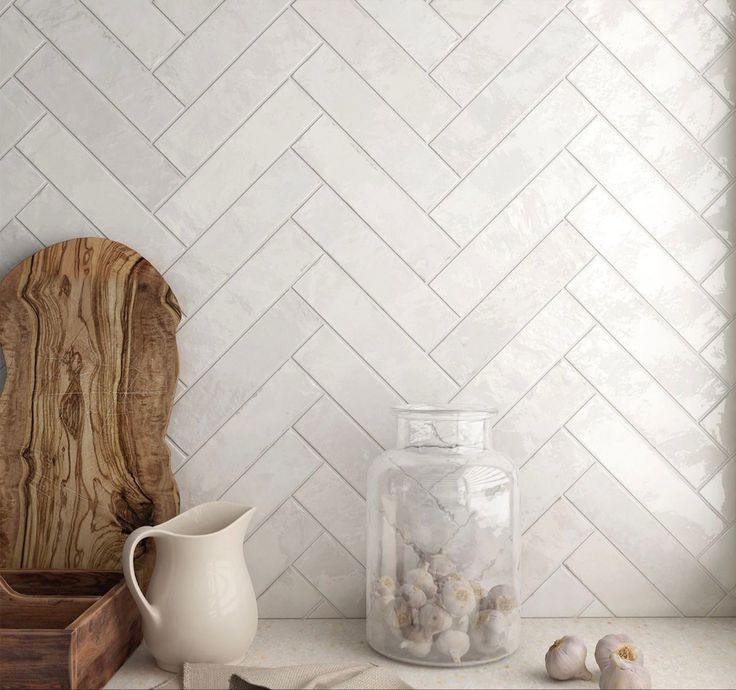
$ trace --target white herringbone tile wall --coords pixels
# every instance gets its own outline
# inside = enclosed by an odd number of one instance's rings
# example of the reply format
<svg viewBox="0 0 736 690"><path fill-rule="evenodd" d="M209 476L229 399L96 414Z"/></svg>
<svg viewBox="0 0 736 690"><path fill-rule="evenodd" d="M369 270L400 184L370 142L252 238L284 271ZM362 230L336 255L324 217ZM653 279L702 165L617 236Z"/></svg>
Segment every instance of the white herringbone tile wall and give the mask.
<svg viewBox="0 0 736 690"><path fill-rule="evenodd" d="M667 616L736 615L736 185L736 0L6 0L0 4L0 276L29 253L65 238L101 234L134 246L164 273L186 312L179 333L181 379L168 438L184 507L220 497L258 505L258 519L245 545L263 617L361 617L364 613L364 506L366 465L395 438L390 406L403 401L480 402L499 408L495 439L519 467L522 490L524 613L529 616Z"/></svg>

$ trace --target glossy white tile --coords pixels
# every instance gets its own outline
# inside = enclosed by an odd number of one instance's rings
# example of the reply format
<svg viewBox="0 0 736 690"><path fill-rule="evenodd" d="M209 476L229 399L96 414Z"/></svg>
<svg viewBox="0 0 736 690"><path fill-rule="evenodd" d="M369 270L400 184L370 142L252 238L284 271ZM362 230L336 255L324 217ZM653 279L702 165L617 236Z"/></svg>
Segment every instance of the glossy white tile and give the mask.
<svg viewBox="0 0 736 690"><path fill-rule="evenodd" d="M324 464L294 492L294 498L349 551L355 559L364 564L366 557L365 500L333 470L328 465Z"/></svg>
<svg viewBox="0 0 736 690"><path fill-rule="evenodd" d="M700 566L692 555L606 471L596 464L591 467L565 495L628 560L636 564L637 569L683 614L689 616L702 616L707 614L723 596L724 592L714 579Z"/></svg>
<svg viewBox="0 0 736 690"><path fill-rule="evenodd" d="M75 135L147 208L153 209L174 191L183 180L182 176L109 101L58 52L46 44L15 74L22 84Z"/></svg>
<svg viewBox="0 0 736 690"><path fill-rule="evenodd" d="M288 5L287 0L256 0L244 4L237 0L225 0L206 19L196 32L190 35L155 71L156 77L184 103L189 104L209 86L243 51Z"/></svg>
<svg viewBox="0 0 736 690"><path fill-rule="evenodd" d="M596 258L570 282L569 290L591 313L675 398L693 417L702 414L714 404L726 390L725 384L697 355L671 326L650 306L600 257Z"/></svg>
<svg viewBox="0 0 736 690"><path fill-rule="evenodd" d="M588 243L564 221L537 245L517 266L432 352L432 357L461 384L467 383L481 367L501 350L564 286L574 276L593 258L594 252Z"/></svg>
<svg viewBox="0 0 736 690"><path fill-rule="evenodd" d="M156 136L183 110L179 102L111 32L82 4L73 0L23 0L16 5L22 13L35 24L75 66L101 90L120 111L124 114L149 138Z"/></svg>
<svg viewBox="0 0 736 690"><path fill-rule="evenodd" d="M320 390L299 367L292 362L287 362L258 390L257 394L242 405L214 435L177 470L176 478L180 488L182 504L190 506L220 496L274 443L318 400L321 394Z"/></svg>
<svg viewBox="0 0 736 690"><path fill-rule="evenodd" d="M714 267L727 251L727 247L711 229L657 173L636 150L632 148L612 126L599 117L568 147L572 153L643 227L698 281Z"/></svg>
<svg viewBox="0 0 736 690"><path fill-rule="evenodd" d="M408 0L398 3L388 3L381 0L358 0L360 5L425 69L429 70L446 55L459 39L458 34L442 19L431 5L424 0Z"/></svg>
<svg viewBox="0 0 736 690"><path fill-rule="evenodd" d="M83 0L84 4L125 44L147 68L152 69L182 38L182 34L162 13L158 11L150 0L128 0L123 5L115 0Z"/></svg>
<svg viewBox="0 0 736 690"><path fill-rule="evenodd" d="M595 460L591 454L562 427L524 464L519 473L520 509L520 522L522 530L526 530L580 477Z"/></svg>
<svg viewBox="0 0 736 690"><path fill-rule="evenodd" d="M333 537L325 533L295 562L295 567L312 581L318 590L346 617L351 618L363 617L365 613L365 604L364 569Z"/></svg>
<svg viewBox="0 0 736 690"><path fill-rule="evenodd" d="M329 256L333 258L367 294L422 347L428 349L436 345L458 319L456 315L371 229L338 195L325 186L315 193L293 217Z"/></svg>
<svg viewBox="0 0 736 690"><path fill-rule="evenodd" d="M383 448L394 447L396 438L396 424L390 408L406 402L393 390L342 340L328 328L323 326L315 336L294 354L294 358L347 413Z"/></svg>
<svg viewBox="0 0 736 690"><path fill-rule="evenodd" d="M704 418L701 423L704 428L723 446L727 449L730 455L736 453L736 427L733 423L734 415L734 409L736 405L736 389L732 388L726 396Z"/></svg>
<svg viewBox="0 0 736 690"><path fill-rule="evenodd" d="M156 141L156 146L180 169L189 175L201 164L286 80L292 72L319 44L319 39L297 14L289 10L285 12L263 33L259 40L247 49L212 86L207 89Z"/></svg>
<svg viewBox="0 0 736 690"><path fill-rule="evenodd" d="M17 264L30 255L43 248L40 242L19 222L15 219L11 219L0 231L0 240L3 250L0 254L0 281ZM3 372L4 381L4 366L2 366ZM0 392L3 386L0 385Z"/></svg>
<svg viewBox="0 0 736 690"><path fill-rule="evenodd" d="M0 56L0 82L7 80L17 68L23 64L44 41L43 37L38 31L15 7L11 5L0 17L0 42L3 46L3 50Z"/></svg>
<svg viewBox="0 0 736 690"><path fill-rule="evenodd" d="M566 10L558 15L504 68L432 142L433 148L459 173L464 175L503 139L527 112L538 103L596 43L578 20Z"/></svg>
<svg viewBox="0 0 736 690"><path fill-rule="evenodd" d="M736 352L736 321L731 320L725 328L717 334L713 340L701 351L701 355L718 373L730 386L736 384L736 361L731 353Z"/></svg>
<svg viewBox="0 0 736 690"><path fill-rule="evenodd" d="M321 601L321 594L305 579L303 575L293 568L289 568L263 593L257 599L259 617L265 619L273 618L275 619L284 618L303 617Z"/></svg>
<svg viewBox="0 0 736 690"><path fill-rule="evenodd" d="M714 201L703 215L704 219L733 247L736 243L736 185L732 185L726 190Z"/></svg>
<svg viewBox="0 0 736 690"><path fill-rule="evenodd" d="M655 98L614 58L603 47L599 47L570 74L570 80L626 139L698 210L702 210L728 184L728 176Z"/></svg>
<svg viewBox="0 0 736 690"><path fill-rule="evenodd" d="M542 3L531 0L503 0L452 52L431 74L458 102L464 105L520 50L564 5L564 0L548 0Z"/></svg>
<svg viewBox="0 0 736 690"><path fill-rule="evenodd" d="M632 0L633 3L698 70L702 70L720 53L730 40L727 34L709 12L708 4L703 5L687 0L671 0L665 4L657 0Z"/></svg>
<svg viewBox="0 0 736 690"><path fill-rule="evenodd" d="M256 594L259 597L290 565L322 533L322 529L313 517L293 500L288 499L257 529L252 529L245 543L244 550L246 560Z"/></svg>
<svg viewBox="0 0 736 690"><path fill-rule="evenodd" d="M580 581L595 594L613 616L640 616L667 617L680 615L676 608L616 549L599 532L595 532L569 557L565 560L565 564Z"/></svg>
<svg viewBox="0 0 736 690"><path fill-rule="evenodd" d="M319 315L323 318L405 399L416 401L425 400L449 400L456 391L458 387L433 360L429 358L409 336L365 295L336 263L324 255L301 279L296 282L294 288Z"/></svg>
<svg viewBox="0 0 736 690"><path fill-rule="evenodd" d="M560 563L582 543L593 532L593 527L575 507L566 498L561 498L523 535L521 557L525 565L521 573L521 598L523 602L540 587L557 569Z"/></svg>
<svg viewBox="0 0 736 690"><path fill-rule="evenodd" d="M293 6L338 53L351 65L400 116L424 138L431 138L460 109L437 84L390 36L368 13L356 4L335 0L323 0L319 4L308 0L297 0Z"/></svg>
<svg viewBox="0 0 736 690"><path fill-rule="evenodd" d="M0 159L0 182L3 192L0 196L0 227L9 222L16 213L20 212L23 208L44 185L44 180L32 166L15 150L12 150Z"/></svg>
<svg viewBox="0 0 736 690"><path fill-rule="evenodd" d="M417 133L408 126L371 88L355 71L329 47L323 45L294 75L294 79L307 91L345 132L377 162L387 174L426 210L435 205L457 183L458 177L443 160L428 147Z"/></svg>
<svg viewBox="0 0 736 690"><path fill-rule="evenodd" d="M592 320L567 292L560 292L454 397L453 402L484 405L496 410L500 418L525 395L545 373L550 370L592 325Z"/></svg>
<svg viewBox="0 0 736 690"><path fill-rule="evenodd" d="M566 362L562 361L541 379L539 383L527 393L521 401L494 426L494 443L518 468L573 415L590 399L595 390Z"/></svg>
<svg viewBox="0 0 736 690"><path fill-rule="evenodd" d="M243 193L319 115L319 111L311 100L292 82L287 82L210 157L176 192L157 212L157 216L185 243L191 244L239 198Z"/></svg>
<svg viewBox="0 0 736 690"><path fill-rule="evenodd" d="M475 237L431 283L432 288L459 314L466 314L497 286L523 259L595 185L594 179L566 152L562 152L492 221Z"/></svg>
<svg viewBox="0 0 736 690"><path fill-rule="evenodd" d="M290 291L262 318L229 349L225 355L175 403L169 429L171 437L187 452L194 452L259 389L319 327L319 321L299 296Z"/></svg>
<svg viewBox="0 0 736 690"><path fill-rule="evenodd" d="M230 278L178 331L177 341L182 361L179 374L183 382L190 385L221 357L234 342L263 315L320 256L321 252L311 239L292 221L288 221L252 257L249 261Z"/></svg>
<svg viewBox="0 0 736 690"><path fill-rule="evenodd" d="M723 52L708 68L705 72L705 76L709 81L732 106L736 103L736 68L733 63L736 59L736 48L732 44L728 49Z"/></svg>
<svg viewBox="0 0 736 690"><path fill-rule="evenodd" d="M20 83L14 79L9 79L0 89L0 121L3 125L0 129L0 156L4 156L7 151L43 116L44 111Z"/></svg>
<svg viewBox="0 0 736 690"><path fill-rule="evenodd" d="M319 186L319 179L293 152L287 151L211 226L210 230L196 241L174 264L164 275L174 290L185 313L192 314L223 285Z"/></svg>
<svg viewBox="0 0 736 690"><path fill-rule="evenodd" d="M725 453L691 417L627 351L598 325L582 341L568 352L567 359L625 418L640 433L665 457L676 470L695 487L700 486L726 459Z"/></svg>
<svg viewBox="0 0 736 690"><path fill-rule="evenodd" d="M257 529L285 501L318 471L322 463L321 459L293 430L289 430L265 451L261 457L224 492L220 498L247 506L256 506L257 510L252 521L252 530Z"/></svg>
<svg viewBox="0 0 736 690"><path fill-rule="evenodd" d="M297 143L294 149L390 247L425 280L433 276L456 252L456 245L421 209L417 204L327 117L323 116ZM382 199L380 204L374 203L377 198Z"/></svg>
<svg viewBox="0 0 736 690"><path fill-rule="evenodd" d="M594 116L594 111L569 83L564 82L559 85L477 166L470 172L430 214L459 244L465 245L526 185L531 181ZM487 192L493 188L493 195Z"/></svg>
<svg viewBox="0 0 736 690"><path fill-rule="evenodd" d="M626 280L651 305L695 348L699 349L725 325L727 318L692 277L606 192L598 187L581 202L568 216L569 221Z"/></svg>
<svg viewBox="0 0 736 690"><path fill-rule="evenodd" d="M594 598L588 589L565 568L560 566L524 603L521 608L522 616L530 618L541 617L575 617L592 603Z"/></svg>
<svg viewBox="0 0 736 690"><path fill-rule="evenodd" d="M568 6L576 15L613 54L696 138L700 139L724 117L728 110L728 106L711 86L672 44L630 3L617 0L575 0Z"/></svg>
<svg viewBox="0 0 736 690"><path fill-rule="evenodd" d="M736 518L736 459L731 459L728 463L721 468L700 490L701 495L731 524Z"/></svg>
<svg viewBox="0 0 736 690"><path fill-rule="evenodd" d="M161 271L165 270L183 250L181 243L159 223L102 164L54 119L49 116L42 119L17 146L49 180L98 228L104 228L104 233L108 238L135 245L136 250L149 260Z"/></svg>
<svg viewBox="0 0 736 690"><path fill-rule="evenodd" d="M668 464L660 454L608 404L596 396L565 425L580 443L653 515L694 555L700 554L724 528L724 522L685 482Z"/></svg>
<svg viewBox="0 0 736 690"><path fill-rule="evenodd" d="M736 525L732 525L729 529L725 531L713 545L700 556L700 561L725 589L729 590L736 587L736 571L733 567L734 560L736 560Z"/></svg>
<svg viewBox="0 0 736 690"><path fill-rule="evenodd" d="M99 230L62 194L48 183L16 217L45 245L80 236L101 236Z"/></svg>
<svg viewBox="0 0 736 690"><path fill-rule="evenodd" d="M726 118L706 141L704 145L706 149L732 176L736 174L736 154L734 151L733 142L736 136L736 115L732 113L728 118Z"/></svg>

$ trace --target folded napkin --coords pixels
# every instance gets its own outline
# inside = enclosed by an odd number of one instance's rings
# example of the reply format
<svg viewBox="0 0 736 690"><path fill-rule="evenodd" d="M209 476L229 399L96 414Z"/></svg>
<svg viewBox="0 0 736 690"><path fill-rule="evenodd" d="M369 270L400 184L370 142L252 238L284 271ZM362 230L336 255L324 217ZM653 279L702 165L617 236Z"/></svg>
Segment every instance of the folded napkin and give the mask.
<svg viewBox="0 0 736 690"><path fill-rule="evenodd" d="M183 690L236 690L259 689L280 690L295 689L314 690L335 688L350 689L400 690L412 688L387 669L368 663L342 664L319 664L266 668L199 663L193 664L185 663L183 667Z"/></svg>

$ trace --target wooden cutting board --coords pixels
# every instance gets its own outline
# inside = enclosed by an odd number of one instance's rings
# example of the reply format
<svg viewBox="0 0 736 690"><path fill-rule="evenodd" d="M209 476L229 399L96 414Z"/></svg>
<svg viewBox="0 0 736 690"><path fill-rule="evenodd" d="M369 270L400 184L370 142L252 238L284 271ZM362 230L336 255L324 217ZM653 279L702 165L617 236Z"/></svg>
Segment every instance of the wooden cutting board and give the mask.
<svg viewBox="0 0 736 690"><path fill-rule="evenodd" d="M178 371L175 331L181 315L175 296L156 268L129 247L100 237L68 240L42 250L17 265L0 284L0 342L6 361L6 383L0 397L0 568L59 568L120 569L122 547L128 534L140 525L161 523L178 513L179 499L164 438L172 406ZM149 570L152 540L146 540L137 565Z"/></svg>

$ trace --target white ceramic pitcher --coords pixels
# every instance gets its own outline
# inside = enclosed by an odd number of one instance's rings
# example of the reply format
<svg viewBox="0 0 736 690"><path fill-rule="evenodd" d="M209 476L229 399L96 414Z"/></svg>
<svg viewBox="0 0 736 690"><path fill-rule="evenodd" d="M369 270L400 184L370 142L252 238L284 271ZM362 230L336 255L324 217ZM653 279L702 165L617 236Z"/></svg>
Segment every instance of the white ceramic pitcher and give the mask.
<svg viewBox="0 0 736 690"><path fill-rule="evenodd" d="M140 527L129 535L123 550L123 568L126 581L142 615L144 638L158 665L166 671L180 671L183 662L205 662L235 664L242 660L255 635L258 618L255 594L244 558L243 543L254 509L229 502L209 502L197 506L160 525ZM148 536L156 539L156 559L153 573L145 596L138 585L133 568L134 552L137 544Z"/></svg>

